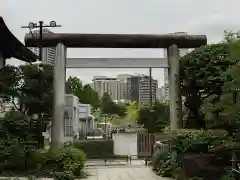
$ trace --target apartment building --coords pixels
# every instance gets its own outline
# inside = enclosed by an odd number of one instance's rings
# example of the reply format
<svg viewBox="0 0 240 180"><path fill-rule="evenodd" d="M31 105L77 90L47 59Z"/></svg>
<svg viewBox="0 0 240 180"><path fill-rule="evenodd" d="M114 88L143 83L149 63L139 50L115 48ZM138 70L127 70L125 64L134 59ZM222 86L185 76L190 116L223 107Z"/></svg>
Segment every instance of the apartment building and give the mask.
<svg viewBox="0 0 240 180"><path fill-rule="evenodd" d="M134 101L135 101L139 104L149 104L152 96L152 102L156 101L156 92L158 85L158 84L157 80L154 79L150 80L150 77L145 75L138 75L136 76L132 76L128 78L127 79L127 96L129 100ZM152 87L150 89L150 83ZM152 94L151 92L152 89Z"/></svg>
<svg viewBox="0 0 240 180"><path fill-rule="evenodd" d="M130 77L130 75L124 74L120 74L117 78L113 78L104 76L95 76L92 81L91 87L97 92L101 98L106 91L110 96L112 100L116 100L125 99L127 98L127 77Z"/></svg>

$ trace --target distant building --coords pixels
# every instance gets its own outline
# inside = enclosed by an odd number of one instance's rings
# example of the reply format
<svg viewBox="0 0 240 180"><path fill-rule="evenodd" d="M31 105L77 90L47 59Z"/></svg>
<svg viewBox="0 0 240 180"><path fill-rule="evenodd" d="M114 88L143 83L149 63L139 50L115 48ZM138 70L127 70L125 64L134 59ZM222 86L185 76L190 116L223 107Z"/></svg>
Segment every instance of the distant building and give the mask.
<svg viewBox="0 0 240 180"><path fill-rule="evenodd" d="M108 93L112 100L116 100L125 99L127 98L127 77L130 77L130 75L125 74L121 74L116 78L114 78L102 76L94 77L92 81L91 87L97 92L101 98L105 92Z"/></svg>
<svg viewBox="0 0 240 180"><path fill-rule="evenodd" d="M153 79L151 80L152 82L152 87L151 89L150 86L150 77L145 75L139 75L135 76L132 76L128 78L127 79L127 95L128 99L132 101L136 101L139 104L148 104L150 103L151 95L151 90L152 88L152 102L156 101L156 90L158 86L158 84L157 80Z"/></svg>
<svg viewBox="0 0 240 180"><path fill-rule="evenodd" d="M169 84L168 80L169 82L168 72L168 68L164 68L164 86L165 100L169 100ZM185 55L189 52L189 49L179 49L179 54L181 57ZM187 35L187 32L178 32L174 33L169 33L172 34L176 34L183 35L181 34ZM169 57L167 55L167 49L164 49L164 58L165 58Z"/></svg>
<svg viewBox="0 0 240 180"><path fill-rule="evenodd" d="M54 47L49 47L47 48L43 48L42 51L42 62L43 64L47 64L54 65L55 61L56 52L56 48ZM39 48L37 47L30 47L29 49L33 51L35 54L39 55ZM54 34L53 32L46 28L44 28L43 31L43 33L49 33ZM33 30L33 35L35 34L39 34L39 30L35 30L34 32Z"/></svg>

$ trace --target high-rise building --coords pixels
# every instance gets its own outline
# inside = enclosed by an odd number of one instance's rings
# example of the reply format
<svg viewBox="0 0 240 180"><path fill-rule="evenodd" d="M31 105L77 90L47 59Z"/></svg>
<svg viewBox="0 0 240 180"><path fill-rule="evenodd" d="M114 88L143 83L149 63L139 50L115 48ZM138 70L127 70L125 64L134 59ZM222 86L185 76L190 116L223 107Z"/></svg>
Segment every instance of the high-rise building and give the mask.
<svg viewBox="0 0 240 180"><path fill-rule="evenodd" d="M55 61L56 52L56 48L54 47L49 47L47 48L43 48L42 51L42 63L45 64L49 64L54 65ZM30 47L29 49L33 51L35 54L39 55L39 48L37 47ZM44 28L43 31L43 33L52 33L53 35L53 32L46 28ZM39 34L39 30L35 30L34 32L33 30L33 36L37 34Z"/></svg>
<svg viewBox="0 0 240 180"><path fill-rule="evenodd" d="M150 77L145 75L139 75L137 76L132 76L128 78L127 79L127 95L128 99L132 101L136 101L139 104L149 104L151 99L151 89L152 89L152 102L156 101L156 90L158 86L158 84L157 80L153 79L151 80L151 84L150 81ZM150 89L150 84L152 85L152 88L151 87Z"/></svg>
<svg viewBox="0 0 240 180"><path fill-rule="evenodd" d="M105 92L109 94L112 100L116 100L125 99L127 98L127 77L131 76L126 74L122 74L115 78L114 78L103 76L94 77L92 81L91 87L97 92L101 98Z"/></svg>
<svg viewBox="0 0 240 180"><path fill-rule="evenodd" d="M168 68L164 68L164 92L165 100L169 100L169 81L168 72ZM179 49L179 54L181 57L185 55L189 52L189 49ZM178 32L174 33L169 33L171 34L186 35L187 35L187 32ZM168 58L167 51L167 49L164 49L164 58Z"/></svg>

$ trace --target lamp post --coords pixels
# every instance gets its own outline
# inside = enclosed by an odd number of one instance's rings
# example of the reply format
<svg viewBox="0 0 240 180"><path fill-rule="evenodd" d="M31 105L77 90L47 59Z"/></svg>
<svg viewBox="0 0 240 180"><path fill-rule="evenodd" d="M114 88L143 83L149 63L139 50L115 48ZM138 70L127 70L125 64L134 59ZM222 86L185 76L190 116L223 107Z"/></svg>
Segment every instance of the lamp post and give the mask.
<svg viewBox="0 0 240 180"><path fill-rule="evenodd" d="M101 114L102 117L104 117L104 139L106 139L107 135L107 120L108 114Z"/></svg>
<svg viewBox="0 0 240 180"><path fill-rule="evenodd" d="M150 107L152 107L152 100L153 96L152 91L152 68L149 68L149 79L150 93Z"/></svg>
<svg viewBox="0 0 240 180"><path fill-rule="evenodd" d="M52 21L48 24L50 25L44 25L44 22L43 21L39 21L39 23L40 24L31 22L27 25L29 26L22 26L22 28L28 28L30 31L33 37L34 37L34 36L31 30L37 28L39 28L39 37L38 41L39 49L39 59L41 62L42 58L42 42L43 28L48 28L61 27L61 25L57 25L55 21Z"/></svg>

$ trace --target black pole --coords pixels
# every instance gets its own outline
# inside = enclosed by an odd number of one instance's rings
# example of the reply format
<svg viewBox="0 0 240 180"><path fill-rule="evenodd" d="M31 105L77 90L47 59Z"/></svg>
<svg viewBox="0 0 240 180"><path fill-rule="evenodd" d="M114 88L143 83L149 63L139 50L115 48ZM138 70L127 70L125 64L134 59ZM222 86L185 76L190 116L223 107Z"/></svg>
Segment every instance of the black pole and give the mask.
<svg viewBox="0 0 240 180"><path fill-rule="evenodd" d="M43 31L42 33L43 29L43 21L39 21L39 31L40 29L39 34L39 60L42 61L42 35Z"/></svg>
<svg viewBox="0 0 240 180"><path fill-rule="evenodd" d="M34 23L32 22L28 24L30 25L26 26L22 26L22 28L28 28L30 31L33 37L34 37L32 32L31 29L38 28L39 28L39 37L38 42L39 40L38 44L39 48L39 59L41 62L42 58L42 42L43 36L42 38L43 29L44 27L48 28L49 27L53 28L54 27L61 27L61 25L56 25L56 22L55 21L51 21L50 24L51 25L43 25L43 21L39 21L39 25L36 24L38 23Z"/></svg>
<svg viewBox="0 0 240 180"><path fill-rule="evenodd" d="M153 96L152 91L152 68L149 68L149 72L150 84L149 82L150 88L150 107L152 107L152 100Z"/></svg>
<svg viewBox="0 0 240 180"><path fill-rule="evenodd" d="M234 91L233 94L233 101L235 105L237 101L237 91Z"/></svg>
<svg viewBox="0 0 240 180"><path fill-rule="evenodd" d="M107 120L106 115L104 121L105 119L105 125L104 130L105 128L105 135L106 133L106 128L107 130L106 125Z"/></svg>

